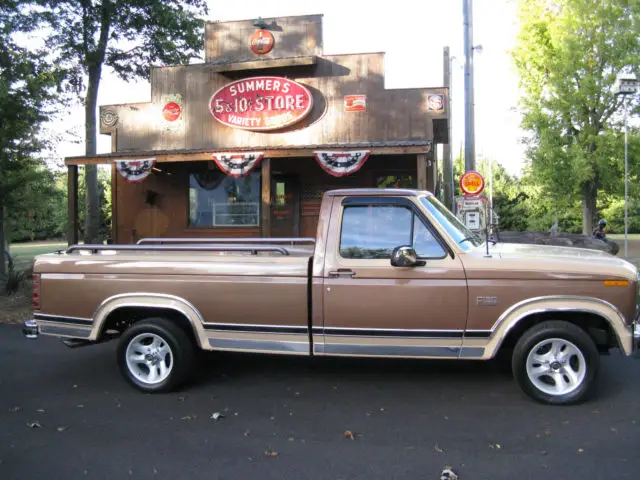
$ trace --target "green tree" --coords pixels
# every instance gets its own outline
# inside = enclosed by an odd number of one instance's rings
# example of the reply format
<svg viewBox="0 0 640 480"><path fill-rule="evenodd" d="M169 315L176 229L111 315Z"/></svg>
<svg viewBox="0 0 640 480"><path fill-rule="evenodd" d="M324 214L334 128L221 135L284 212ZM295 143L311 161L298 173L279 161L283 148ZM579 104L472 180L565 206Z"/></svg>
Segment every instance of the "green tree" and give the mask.
<svg viewBox="0 0 640 480"><path fill-rule="evenodd" d="M31 21L24 27L33 28L35 24L44 33L45 42L56 62L66 70L67 87L81 97L85 107L85 155L95 156L97 138L96 117L97 99L103 68L108 67L122 79L147 78L151 67L157 64L183 64L193 58L197 58L203 47L203 17L208 13L207 0L26 0L22 4L23 12L31 12ZM86 242L96 241L100 230L100 197L97 166L90 165L85 167L86 201L86 217L84 237Z"/></svg>
<svg viewBox="0 0 640 480"><path fill-rule="evenodd" d="M633 71L640 63L640 3L623 0L519 0L520 30L513 57L521 79L523 127L531 133L527 152L533 177L556 207L568 207L578 200L582 203L582 232L590 235L595 217L599 191L619 191L623 157L620 133L622 98L616 96L613 87L618 73ZM630 106L631 113L639 111L637 101Z"/></svg>
<svg viewBox="0 0 640 480"><path fill-rule="evenodd" d="M25 192L43 178L42 162L34 158L42 148L44 143L39 135L41 124L49 118L49 107L55 94L54 87L57 83L57 78L53 69L43 61L41 52L27 50L16 43L15 34L24 21L17 13L15 2L6 1L0 5L0 96L0 275L4 275L6 258L5 251L5 221L7 213L21 207L25 200ZM37 193L30 198L39 203L47 200Z"/></svg>

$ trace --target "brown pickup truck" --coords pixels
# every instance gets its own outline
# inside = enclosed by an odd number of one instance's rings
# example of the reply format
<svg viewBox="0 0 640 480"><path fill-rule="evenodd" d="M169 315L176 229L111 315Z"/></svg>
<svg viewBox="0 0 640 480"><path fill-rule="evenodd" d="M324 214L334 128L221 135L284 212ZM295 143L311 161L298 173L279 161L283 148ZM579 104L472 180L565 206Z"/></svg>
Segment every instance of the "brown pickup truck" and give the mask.
<svg viewBox="0 0 640 480"><path fill-rule="evenodd" d="M146 392L164 392L183 384L192 370L197 349L321 356L392 357L432 359L487 360L500 356L509 359L515 379L526 395L551 405L582 401L592 390L598 374L600 355L617 348L624 356L635 356L640 340L640 327L637 308L638 270L628 262L599 251L562 247L486 243L467 229L430 192L394 189L329 190L323 198L316 239L144 239L136 245L77 245L56 253L36 257L34 269L34 319L25 323L24 334L32 339L41 334L61 337L72 347L118 338L117 359L123 375L134 387Z"/></svg>

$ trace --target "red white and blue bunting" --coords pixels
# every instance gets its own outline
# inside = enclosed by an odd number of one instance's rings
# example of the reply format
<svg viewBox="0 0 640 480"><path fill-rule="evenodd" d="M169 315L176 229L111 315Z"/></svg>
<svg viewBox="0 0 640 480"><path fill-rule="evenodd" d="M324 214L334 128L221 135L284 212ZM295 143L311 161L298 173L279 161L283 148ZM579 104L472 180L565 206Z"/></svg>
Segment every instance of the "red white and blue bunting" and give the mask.
<svg viewBox="0 0 640 480"><path fill-rule="evenodd" d="M250 152L240 153L233 152L229 153L218 153L212 155L214 160L217 165L226 175L237 178L247 175L253 168L257 166L264 156L264 152Z"/></svg>
<svg viewBox="0 0 640 480"><path fill-rule="evenodd" d="M329 174L336 177L346 176L357 172L364 164L370 155L370 150L358 150L356 151L315 151L314 156L321 167Z"/></svg>
<svg viewBox="0 0 640 480"><path fill-rule="evenodd" d="M145 180L151 172L155 164L156 158L148 158L146 159L124 160L116 160L116 167L121 176L129 183L139 183Z"/></svg>

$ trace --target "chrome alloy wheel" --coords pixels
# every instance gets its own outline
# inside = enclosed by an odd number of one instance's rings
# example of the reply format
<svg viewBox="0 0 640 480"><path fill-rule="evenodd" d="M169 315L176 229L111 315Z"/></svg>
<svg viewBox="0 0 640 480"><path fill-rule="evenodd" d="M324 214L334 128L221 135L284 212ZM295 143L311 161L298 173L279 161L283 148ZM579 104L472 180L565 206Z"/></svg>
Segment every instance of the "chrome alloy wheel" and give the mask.
<svg viewBox="0 0 640 480"><path fill-rule="evenodd" d="M126 362L129 372L139 381L146 384L153 385L161 383L169 376L172 370L174 362L174 357L172 349L166 341L160 336L154 333L141 333L133 338L126 347Z"/></svg>
<svg viewBox="0 0 640 480"><path fill-rule="evenodd" d="M579 348L570 341L560 338L548 338L535 345L528 354L526 364L526 371L529 379L536 388L548 395L559 396L568 394L580 387L586 377L587 367L585 357Z"/></svg>

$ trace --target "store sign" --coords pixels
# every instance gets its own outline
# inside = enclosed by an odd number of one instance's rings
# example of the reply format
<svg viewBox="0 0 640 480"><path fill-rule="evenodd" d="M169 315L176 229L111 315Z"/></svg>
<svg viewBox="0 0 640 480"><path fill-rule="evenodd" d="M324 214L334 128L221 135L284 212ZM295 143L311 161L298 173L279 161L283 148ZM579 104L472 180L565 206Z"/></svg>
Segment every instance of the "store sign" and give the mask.
<svg viewBox="0 0 640 480"><path fill-rule="evenodd" d="M485 184L483 176L479 173L474 171L467 171L461 176L460 181L460 187L463 192L468 195L479 195L483 191Z"/></svg>
<svg viewBox="0 0 640 480"><path fill-rule="evenodd" d="M182 112L181 106L177 103L172 101L165 104L162 111L163 116L165 120L169 122L173 122L179 119Z"/></svg>
<svg viewBox="0 0 640 480"><path fill-rule="evenodd" d="M428 111L439 113L444 112L444 95L440 94L429 94L427 100L427 107Z"/></svg>
<svg viewBox="0 0 640 480"><path fill-rule="evenodd" d="M344 112L362 112L366 111L366 95L345 95L344 98Z"/></svg>
<svg viewBox="0 0 640 480"><path fill-rule="evenodd" d="M249 41L249 45L251 49L255 54L262 55L269 53L273 49L274 43L274 39L273 35L268 30L260 29L253 33L250 37Z"/></svg>
<svg viewBox="0 0 640 480"><path fill-rule="evenodd" d="M301 84L282 77L269 77L265 76L239 80L226 85L213 94L210 100L209 109L214 118L223 124L234 128L261 131L277 130L297 123L308 115L313 105L313 99L309 90Z"/></svg>

